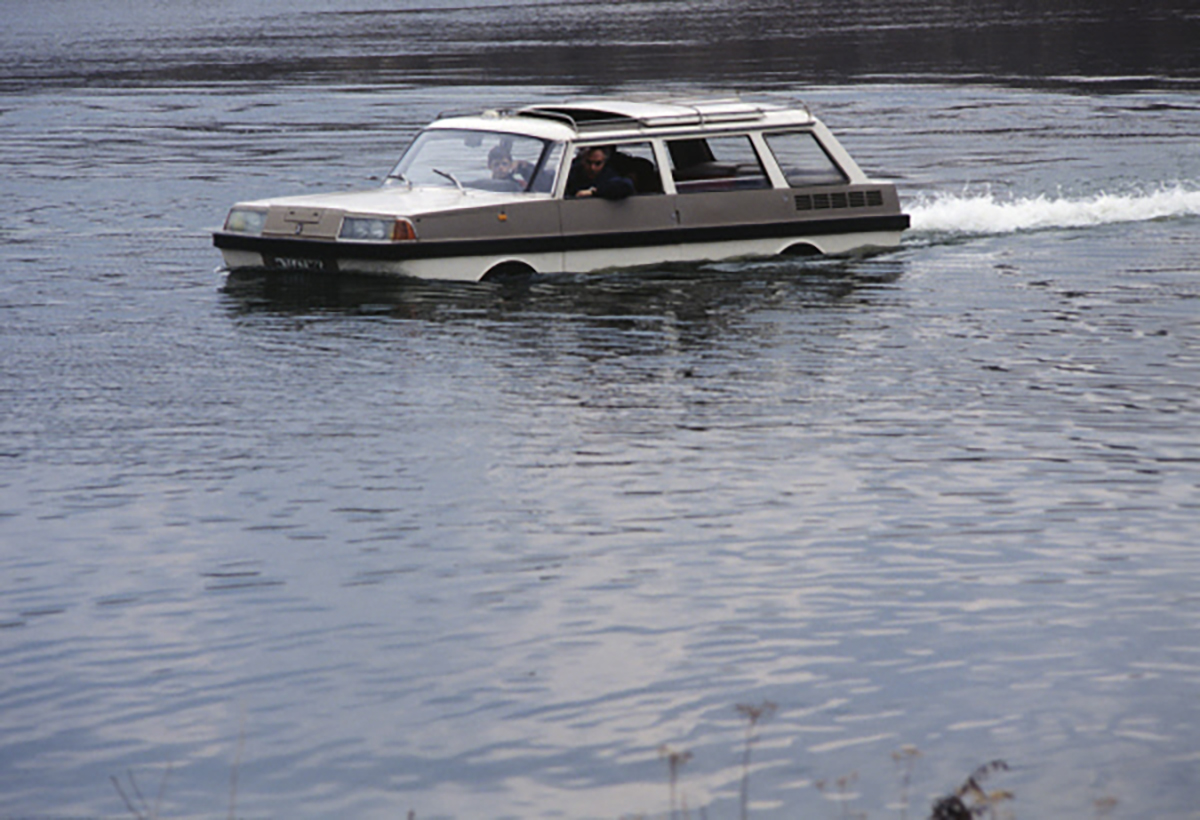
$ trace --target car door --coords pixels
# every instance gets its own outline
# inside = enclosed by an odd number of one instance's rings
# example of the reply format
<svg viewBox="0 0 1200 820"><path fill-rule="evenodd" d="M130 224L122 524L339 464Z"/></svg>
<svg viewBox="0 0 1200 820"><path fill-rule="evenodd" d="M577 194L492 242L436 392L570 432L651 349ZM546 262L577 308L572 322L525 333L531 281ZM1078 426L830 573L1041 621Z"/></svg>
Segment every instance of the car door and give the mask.
<svg viewBox="0 0 1200 820"><path fill-rule="evenodd" d="M673 260L677 255L674 232L677 222L673 195L664 194L660 158L651 141L607 143L604 147L611 149L609 162L618 173L634 182L635 194L621 199L561 196L560 207L565 271L580 272L622 266L650 265ZM588 145L580 148L576 155L592 149L598 146ZM565 191L565 180L559 189Z"/></svg>
<svg viewBox="0 0 1200 820"><path fill-rule="evenodd" d="M755 241L796 217L791 195L774 188L749 135L744 133L671 139L666 141L677 200L676 204L681 236L686 245L681 252L682 259L700 259L767 252Z"/></svg>

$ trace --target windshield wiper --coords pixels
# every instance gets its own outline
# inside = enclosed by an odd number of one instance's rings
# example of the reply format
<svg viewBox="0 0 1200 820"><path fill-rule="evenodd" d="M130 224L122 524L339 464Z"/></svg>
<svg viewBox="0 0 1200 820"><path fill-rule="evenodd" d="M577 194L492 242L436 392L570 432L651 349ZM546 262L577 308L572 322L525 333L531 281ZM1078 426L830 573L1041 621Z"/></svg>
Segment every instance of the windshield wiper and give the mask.
<svg viewBox="0 0 1200 820"><path fill-rule="evenodd" d="M407 178L401 173L392 173L387 175L386 179L396 179L406 184L410 190L413 186L412 181Z"/></svg>
<svg viewBox="0 0 1200 820"><path fill-rule="evenodd" d="M432 171L437 174L451 181L461 192L465 193L465 190L462 184L453 173L448 172L433 168Z"/></svg>

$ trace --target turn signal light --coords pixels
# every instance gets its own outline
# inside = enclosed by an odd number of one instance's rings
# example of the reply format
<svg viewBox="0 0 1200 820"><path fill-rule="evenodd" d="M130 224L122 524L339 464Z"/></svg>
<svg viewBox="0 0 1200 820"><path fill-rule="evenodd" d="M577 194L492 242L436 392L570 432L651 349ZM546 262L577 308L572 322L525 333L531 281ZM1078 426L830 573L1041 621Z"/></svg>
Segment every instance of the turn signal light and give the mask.
<svg viewBox="0 0 1200 820"><path fill-rule="evenodd" d="M397 219L394 224L392 234L392 241L409 241L417 239L414 227L410 221L406 219Z"/></svg>

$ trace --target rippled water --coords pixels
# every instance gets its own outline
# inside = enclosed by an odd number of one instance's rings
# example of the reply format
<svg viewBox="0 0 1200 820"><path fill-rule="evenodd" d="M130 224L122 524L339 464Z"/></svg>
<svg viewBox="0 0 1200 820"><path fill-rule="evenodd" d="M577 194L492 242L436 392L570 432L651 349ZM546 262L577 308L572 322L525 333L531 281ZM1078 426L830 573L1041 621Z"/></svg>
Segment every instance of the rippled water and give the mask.
<svg viewBox="0 0 1200 820"><path fill-rule="evenodd" d="M1017 795L1000 809L1018 817L1200 817L1200 429L1200 144L1195 58L1170 47L1198 24L1183 5L1063 7L1036 26L1005 5L984 6L972 25L937 7L917 27L902 4L822 16L825 34L871 58L781 57L813 35L782 25L780 4L648 4L381 10L313 0L263 14L241 4L22 4L0 60L0 193L9 204L0 236L0 815L131 817L110 776L145 815L273 817L666 817L672 805L663 745L693 755L679 770L675 804L714 819L739 817L747 720L734 707L775 703L752 735L752 817L918 816L984 761L1009 762L985 784ZM291 278L225 280L208 233L234 198L348 187L384 173L416 128L441 110L664 85L692 92L765 89L805 98L870 173L897 180L915 224L900 251L865 259L742 263L535 280L525 287ZM733 38L711 61L680 61L690 45ZM1009 63L1014 45L1056 56L1053 64Z"/></svg>

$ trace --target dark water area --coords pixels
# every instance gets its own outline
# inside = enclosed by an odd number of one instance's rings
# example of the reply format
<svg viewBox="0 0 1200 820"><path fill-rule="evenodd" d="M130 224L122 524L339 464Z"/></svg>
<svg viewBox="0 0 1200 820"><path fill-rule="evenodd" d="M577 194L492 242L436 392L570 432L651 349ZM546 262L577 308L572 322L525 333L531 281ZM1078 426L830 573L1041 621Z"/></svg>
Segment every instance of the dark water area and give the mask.
<svg viewBox="0 0 1200 820"><path fill-rule="evenodd" d="M564 2L384 4L346 8L342 3L310 1L288 4L148 2L133 13L124 4L100 2L16 2L7 3L10 30L0 68L4 86L154 86L188 83L543 84L564 82L581 87L677 83L746 88L786 87L797 82L842 82L889 78L951 80L997 79L1040 84L1102 79L1127 85L1183 85L1194 88L1200 80L1200 12L1185 0L1040 2L914 2L692 2L685 0L633 3Z"/></svg>
<svg viewBox="0 0 1200 820"><path fill-rule="evenodd" d="M1006 760L982 785L1014 793L994 806L995 817L1200 818L1200 119L1196 9L1179 3L505 4L16 2L0 34L0 413L0 818L543 817L741 817L767 818L918 818L987 760ZM864 258L746 261L475 285L364 278L226 277L209 235L235 199L376 185L420 126L444 110L664 89L683 94L766 93L805 100L870 174L895 181L914 224L897 251Z"/></svg>

